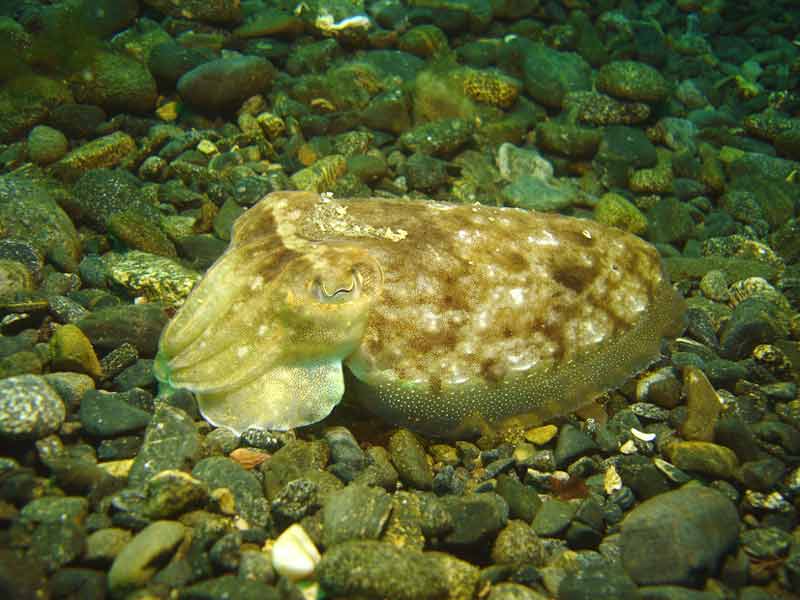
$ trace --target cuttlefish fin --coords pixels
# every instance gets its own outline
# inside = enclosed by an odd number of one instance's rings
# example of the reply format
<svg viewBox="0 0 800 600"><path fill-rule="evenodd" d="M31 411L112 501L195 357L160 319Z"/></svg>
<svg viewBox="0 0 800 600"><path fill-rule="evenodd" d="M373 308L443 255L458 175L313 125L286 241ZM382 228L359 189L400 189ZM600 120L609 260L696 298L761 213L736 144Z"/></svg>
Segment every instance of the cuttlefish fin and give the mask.
<svg viewBox="0 0 800 600"><path fill-rule="evenodd" d="M285 430L317 422L325 418L340 401L344 392L344 378L340 359L331 359L326 362L293 366L278 366L270 368L247 383L233 390L215 393L197 392L198 405L205 419L215 426L228 428L239 434L248 429Z"/></svg>

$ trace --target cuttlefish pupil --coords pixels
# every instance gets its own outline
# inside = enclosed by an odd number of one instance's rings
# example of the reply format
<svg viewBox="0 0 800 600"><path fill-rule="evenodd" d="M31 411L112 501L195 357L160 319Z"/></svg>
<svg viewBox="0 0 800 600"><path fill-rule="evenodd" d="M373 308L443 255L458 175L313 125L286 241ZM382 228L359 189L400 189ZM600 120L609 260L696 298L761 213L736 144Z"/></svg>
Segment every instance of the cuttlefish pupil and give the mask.
<svg viewBox="0 0 800 600"><path fill-rule="evenodd" d="M311 285L312 289L312 293L316 299L323 303L341 303L350 301L356 296L358 289L360 275L354 271L351 274L351 282L347 285L340 284L336 282L326 282L320 277L315 278Z"/></svg>
<svg viewBox="0 0 800 600"><path fill-rule="evenodd" d="M655 248L631 234L590 221L517 209L373 198L337 200L309 192L275 192L266 197L235 221L230 247L201 280L161 336L155 371L163 385L193 390L203 416L213 424L241 432L249 428L284 430L321 421L340 402L345 390L345 366L350 373L347 384L364 407L389 421L433 435L454 437L475 421L494 423L512 418L533 424L575 411L603 392L618 386L659 357L663 337L678 335L683 327L684 301L669 284Z"/></svg>

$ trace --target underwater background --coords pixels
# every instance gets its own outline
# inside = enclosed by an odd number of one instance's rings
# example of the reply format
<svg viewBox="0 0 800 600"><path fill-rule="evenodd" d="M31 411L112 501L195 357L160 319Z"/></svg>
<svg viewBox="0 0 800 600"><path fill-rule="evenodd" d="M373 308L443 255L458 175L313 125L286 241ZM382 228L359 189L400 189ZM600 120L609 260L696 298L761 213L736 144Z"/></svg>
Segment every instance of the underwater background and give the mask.
<svg viewBox="0 0 800 600"><path fill-rule="evenodd" d="M800 75L800 5L797 1L667 0L0 0L0 592L13 599L545 599L753 600L800 597ZM228 300L247 259L221 278L205 274L260 210L296 189L323 203L365 197L387 217L365 228L339 213L315 229L359 226L362 237L403 240L400 203L480 205L489 223L505 207L529 211L517 223L569 223L554 214L594 221L581 234L559 237L560 249L524 262L530 271L580 252L588 237L601 246L609 227L621 256L650 252L658 268L622 270L619 293L592 297L625 324L640 279L669 299L647 298L658 338L598 336L596 362L553 361L544 400L555 405L545 421L491 422L499 397L490 392L512 360L513 324L530 317L525 300L471 341L488 383L469 398L487 420L468 430L426 426L430 406L412 413L401 425L363 409L347 383L340 406L281 429L215 427L204 419L203 392L169 385L178 366L168 364L186 340L158 341L170 322L233 337L254 332L226 327L244 314ZM398 340L397 369L410 360L435 374L441 347L423 335L436 315L414 310L426 284L418 275L442 257L420 253L398 273L381 265L339 273L334 261L304 289L325 306L340 307L382 277L404 292L405 319L374 328L372 341ZM473 231L501 240L458 264L468 273L522 273L506 226L492 222ZM541 349L599 326L579 307L538 329ZM578 414L559 400L578 372L601 381ZM556 269L559 289L582 294L591 269ZM437 218L432 207L428 235L460 241L472 230ZM327 389L337 403L343 392L324 377L304 379L304 402ZM239 372L242 357L221 354L207 369L221 379ZM285 242L295 235L292 218L259 221ZM549 280L532 291L539 307L552 284ZM436 285L463 275L441 269ZM366 350L351 375L364 375ZM530 226L540 244L550 234Z"/></svg>

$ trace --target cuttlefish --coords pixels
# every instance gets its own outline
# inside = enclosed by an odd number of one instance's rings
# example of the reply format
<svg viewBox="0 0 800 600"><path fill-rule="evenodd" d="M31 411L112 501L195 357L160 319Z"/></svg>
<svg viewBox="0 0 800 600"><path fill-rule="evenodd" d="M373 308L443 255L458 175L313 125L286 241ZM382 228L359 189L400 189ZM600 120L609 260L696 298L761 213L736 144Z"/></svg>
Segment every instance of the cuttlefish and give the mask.
<svg viewBox="0 0 800 600"><path fill-rule="evenodd" d="M245 212L234 224L230 246L200 281L161 336L155 371L162 384L194 391L202 414L212 424L241 432L249 428L283 430L319 422L341 401L347 381L364 407L393 423L433 435L454 436L476 420L492 424L520 415L533 424L575 411L659 358L662 339L681 332L685 303L666 278L656 249L635 236L592 221L510 208L377 198L335 199L309 192L275 192Z"/></svg>

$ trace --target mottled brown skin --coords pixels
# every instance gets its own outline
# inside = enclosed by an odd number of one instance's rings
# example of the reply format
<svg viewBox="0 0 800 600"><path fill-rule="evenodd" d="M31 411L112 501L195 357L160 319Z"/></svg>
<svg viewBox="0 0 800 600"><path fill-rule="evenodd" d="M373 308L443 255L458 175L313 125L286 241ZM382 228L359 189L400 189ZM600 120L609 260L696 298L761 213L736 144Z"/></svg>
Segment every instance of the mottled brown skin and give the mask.
<svg viewBox="0 0 800 600"><path fill-rule="evenodd" d="M666 281L656 249L634 236L594 222L509 208L379 199L331 200L307 192L280 192L269 195L237 220L230 249L212 268L162 336L158 370L161 381L195 390L208 420L238 430L248 427L289 428L320 420L339 400L344 387L341 364L349 366L364 406L392 421L435 435L454 435L472 420L495 422L521 414L531 423L571 412L658 358L662 337L679 333L685 304Z"/></svg>

